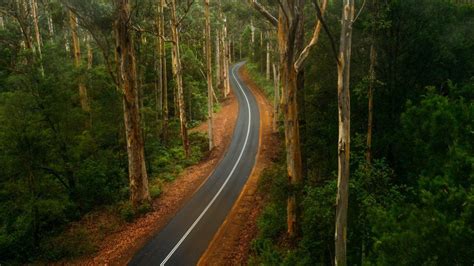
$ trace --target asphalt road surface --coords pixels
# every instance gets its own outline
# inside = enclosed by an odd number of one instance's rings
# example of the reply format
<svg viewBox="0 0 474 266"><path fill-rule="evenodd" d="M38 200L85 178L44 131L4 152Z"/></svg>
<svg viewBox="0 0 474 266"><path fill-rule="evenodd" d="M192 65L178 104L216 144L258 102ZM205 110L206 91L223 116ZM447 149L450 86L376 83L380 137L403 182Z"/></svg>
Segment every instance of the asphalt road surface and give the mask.
<svg viewBox="0 0 474 266"><path fill-rule="evenodd" d="M193 196L167 225L155 236L134 256L129 265L195 265L207 247L220 226L222 224L239 195L251 172L255 163L259 142L259 132L260 120L258 105L252 93L242 81L238 75L238 70L244 63L239 63L232 68L230 73L232 88L238 100L239 106L239 112L231 143L224 157L207 180Z"/></svg>

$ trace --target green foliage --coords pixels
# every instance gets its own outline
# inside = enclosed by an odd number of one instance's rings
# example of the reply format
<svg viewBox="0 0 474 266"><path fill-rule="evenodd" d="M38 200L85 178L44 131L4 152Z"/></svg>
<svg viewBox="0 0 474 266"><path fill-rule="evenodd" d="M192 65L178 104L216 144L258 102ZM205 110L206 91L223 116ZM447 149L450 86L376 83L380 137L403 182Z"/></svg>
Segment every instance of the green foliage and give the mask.
<svg viewBox="0 0 474 266"><path fill-rule="evenodd" d="M349 187L349 200L347 257L349 265L470 265L473 261L473 172L473 95L474 9L471 5L458 5L448 1L394 1L377 1L377 9L369 3L354 25L351 71L351 171ZM334 257L334 233L337 160L337 71L327 34L323 34L306 62L305 73L304 101L300 102L303 156L308 167L301 207L301 236L294 247L278 241L284 238L285 231L281 229L287 221L278 217L278 210L285 209L286 201L274 199L270 200L259 221L259 236L254 243L255 254L250 263L262 265L332 265ZM366 161L367 107L369 48L373 40L377 51L376 79L374 90L374 118L372 160L370 166ZM257 47L256 56L248 67L252 77L261 88L266 88L261 69L263 49ZM339 32L340 3L329 4L326 22L333 34ZM306 29L310 32L316 19L312 13L308 13Z"/></svg>
<svg viewBox="0 0 474 266"><path fill-rule="evenodd" d="M251 258L250 264L259 265L275 265L280 264L283 257L276 244L278 243L280 237L286 230L286 208L287 184L284 165L280 162L264 170L259 181L258 189L260 194L266 195L266 199L269 203L265 207L257 222L257 224L259 231L258 237L252 242L252 250L257 255Z"/></svg>
<svg viewBox="0 0 474 266"><path fill-rule="evenodd" d="M389 264L395 262L406 264L431 264L440 265L450 263L465 265L472 263L472 255L474 251L471 244L474 240L474 231L471 225L474 220L473 209L473 195L472 185L474 181L473 168L472 139L471 135L474 107L471 101L467 101L461 90L451 86L449 96L442 96L430 89L428 93L418 105L408 102L407 109L402 116L402 136L411 136L404 139L403 147L407 158L417 158L417 164L406 161L403 165L409 179L407 183L412 185L414 195L400 206L393 205L389 210L380 210L375 228L379 235L375 246L376 254L374 260L378 263Z"/></svg>
<svg viewBox="0 0 474 266"><path fill-rule="evenodd" d="M274 96L274 86L272 81L270 80L266 80L266 79L259 70L257 65L254 63L250 62L246 64L246 68L249 74L252 79L260 89L262 89L264 93L267 97L269 100L273 100Z"/></svg>
<svg viewBox="0 0 474 266"><path fill-rule="evenodd" d="M93 245L90 236L86 230L82 228L80 228L73 232L69 232L65 234L50 238L44 240L40 248L42 260L43 259L50 261L57 261L63 258L73 258L85 255L94 253L96 251L97 247Z"/></svg>
<svg viewBox="0 0 474 266"><path fill-rule="evenodd" d="M458 5L454 1L432 0L376 0L377 8L369 3L353 26L354 31L351 70L352 98L352 128L348 258L349 264L472 265L474 235L473 157L474 37L474 8L470 5ZM42 58L35 50L25 48L25 34L34 32L31 19L16 16L17 8L12 0L0 3L5 24L0 36L0 264L30 263L39 260L55 260L87 254L95 250L88 232L82 229L64 232L68 225L102 206L110 206L123 220L130 221L151 210L148 204L134 210L128 202L129 194L121 92L115 88L114 37L111 30L115 16L113 3L101 0L67 1L39 1ZM305 88L299 88L303 157L307 166L301 205L301 237L290 248L285 240L285 207L288 188L283 161L266 170L259 186L268 203L258 223L259 235L252 245L254 253L250 264L277 265L332 265L337 156L337 121L336 68L327 34L322 33L318 44L308 58L305 68ZM169 117L168 131L164 133L160 94L157 89L155 27L155 2L137 1L132 4L133 35L136 54L142 124L151 197L160 197L163 182L172 181L186 167L197 162L207 154L206 135L190 134L191 156L185 159L181 144L171 68L171 44L166 42L167 62ZM202 72L205 68L202 42L202 4L196 2L180 25L184 91L189 128L200 123L207 115L207 84ZM233 39L234 59L239 49L250 61L247 67L251 76L269 98L273 97L273 84L262 77L266 59L266 37L260 42L260 36L271 28L243 1L222 1L222 11L227 12L229 36ZM92 36L93 68L74 67L70 50L65 49L64 42L69 36L66 3L79 13L79 29L83 58L86 54L85 34ZM365 162L369 47L373 40L377 51L373 144L373 163L369 165ZM326 22L335 37L339 29L340 3L330 1ZM81 110L77 84L80 79L85 82L91 107L90 114ZM306 12L305 31L309 36L316 20L315 12ZM278 13L278 2L261 0L274 15ZM222 21L216 22L218 6L212 2L214 29L222 27ZM48 34L48 14L54 23L54 37ZM255 43L251 42L250 20L255 27ZM178 12L181 18L185 2L181 1ZM272 62L278 62L277 53L272 52ZM277 41L269 38L274 51ZM307 8L314 9L308 0Z"/></svg>
<svg viewBox="0 0 474 266"><path fill-rule="evenodd" d="M120 215L122 219L128 222L130 222L134 220L135 216L135 212L133 207L131 203L127 202L123 203L122 203L119 209Z"/></svg>
<svg viewBox="0 0 474 266"><path fill-rule="evenodd" d="M127 202L129 198L128 167L123 119L122 94L115 85L114 45L115 41L111 28L115 19L113 4L107 0L63 1L38 1L42 44L42 56L24 46L24 35L20 28L19 22L33 35L34 31L30 15L18 19L13 16L19 10L11 0L0 4L6 29L0 29L0 168L0 264L14 264L54 260L90 254L94 249L89 240L90 232L78 229L72 234L68 230L72 224L88 214L109 205L117 217L130 221L151 210L151 205L146 205L134 210ZM173 103L174 98L170 43L166 44L168 68L168 78L169 126L166 139L163 138L162 112L156 87L156 46L154 34L145 33L140 37L134 32L134 39L140 90L142 129L144 134L146 163L151 185L149 190L152 198L160 197L163 182L174 180L184 168L201 160L207 153L207 142L205 134L190 134L191 158L185 158L179 135L178 121ZM202 34L202 30L194 28L182 34L182 53L186 108L190 128L206 118L207 84L202 75L203 64L200 43L190 42ZM76 68L73 63L69 24L66 3L79 14L79 34L83 60L81 67ZM133 15L134 25L151 33L154 29L154 3L137 3ZM87 113L81 109L78 88L78 80L83 81L87 89L91 112ZM88 69L86 60L87 44L91 46L93 57L92 67ZM54 36L48 34L48 16L53 20ZM183 25L189 21L183 20Z"/></svg>

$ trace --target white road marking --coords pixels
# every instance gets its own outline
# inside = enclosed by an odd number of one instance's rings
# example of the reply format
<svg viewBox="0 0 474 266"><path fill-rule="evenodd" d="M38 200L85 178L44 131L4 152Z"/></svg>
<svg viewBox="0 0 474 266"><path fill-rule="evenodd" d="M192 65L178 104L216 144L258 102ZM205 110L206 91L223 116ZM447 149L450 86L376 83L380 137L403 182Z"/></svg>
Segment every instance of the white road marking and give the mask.
<svg viewBox="0 0 474 266"><path fill-rule="evenodd" d="M231 72L239 88L243 94L245 98L249 112L248 121L248 127L244 143L242 149L238 158L231 171L222 185L216 194L198 217L188 229L178 242L173 248L170 252L161 263L160 266L164 266L165 264L171 257L176 251L182 243L187 237L202 218L221 193L233 174L242 157L247 144L250 133L251 119L251 113L250 104L247 96L235 74L235 70L237 67L236 65Z"/></svg>

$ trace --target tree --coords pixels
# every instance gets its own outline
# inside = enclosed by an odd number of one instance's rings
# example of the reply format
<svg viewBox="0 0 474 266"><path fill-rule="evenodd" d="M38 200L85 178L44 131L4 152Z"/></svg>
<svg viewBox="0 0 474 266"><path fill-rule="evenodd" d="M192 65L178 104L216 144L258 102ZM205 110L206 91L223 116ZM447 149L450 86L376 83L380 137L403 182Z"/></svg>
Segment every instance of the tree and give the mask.
<svg viewBox="0 0 474 266"><path fill-rule="evenodd" d="M116 38L116 47L118 63L118 82L123 94L123 105L127 147L129 174L131 201L135 208L150 201L150 196L148 188L148 177L145 163L144 148L144 143L141 126L137 82L136 64L134 51L133 40L130 35L131 30L130 13L131 13L129 0L118 0L117 5L118 11L117 18L115 22Z"/></svg>
<svg viewBox="0 0 474 266"><path fill-rule="evenodd" d="M176 86L176 94L175 96L177 101L180 124L180 128L183 147L186 157L190 157L190 148L189 144L187 124L186 111L183 92L183 85L182 72L181 57L180 48L179 31L180 21L177 16L176 9L176 0L171 0L171 32L173 48L172 57L173 73L175 78Z"/></svg>
<svg viewBox="0 0 474 266"><path fill-rule="evenodd" d="M284 115L285 140L286 150L287 172L290 189L287 204L287 221L288 233L290 237L296 237L298 230L298 216L299 211L298 195L303 180L301 148L300 143L300 131L298 109L297 94L298 90L303 90L303 74L301 68L309 54L310 49L315 46L318 40L321 27L321 20L316 23L311 40L308 45L304 48L304 1L300 0L293 1L289 0L282 1L283 3L279 5L279 18L277 19L264 7L257 1L253 0L252 5L258 11L274 26L278 28L278 42L280 58L281 76L281 83L283 87L283 92L282 107ZM326 9L327 1L324 0L322 4L322 10Z"/></svg>
<svg viewBox="0 0 474 266"><path fill-rule="evenodd" d="M216 85L219 89L222 81L221 80L221 60L220 49L220 32L219 27L216 27L216 31L215 48L215 63L216 81Z"/></svg>
<svg viewBox="0 0 474 266"><path fill-rule="evenodd" d="M211 40L211 26L210 19L209 0L205 0L205 44L207 73L208 99L208 132L209 146L209 150L212 150L214 146L213 139L213 104L212 71L212 63Z"/></svg>
<svg viewBox="0 0 474 266"><path fill-rule="evenodd" d="M35 38L36 44L35 49L37 49L37 52L40 58L42 57L42 49L41 51L42 42L41 35L39 27L38 8L37 1L35 0L30 0L30 6L31 14L33 22L35 34Z"/></svg>
<svg viewBox="0 0 474 266"><path fill-rule="evenodd" d="M218 81L218 87L222 90L224 97L227 97L230 92L229 66L230 53L228 41L227 18L223 15L221 3L222 2L218 1L219 11L218 17L221 24L221 28L217 35L218 35L219 42L216 48L221 50L215 55L220 57L219 62L217 65L220 73L217 75Z"/></svg>
<svg viewBox="0 0 474 266"><path fill-rule="evenodd" d="M227 24L227 17L224 17L223 30L223 41L222 39L223 47L223 55L224 69L223 73L224 91L224 97L227 97L230 93L230 79L229 74L230 54L230 49L228 33Z"/></svg>
<svg viewBox="0 0 474 266"><path fill-rule="evenodd" d="M74 59L75 68L80 69L82 62L81 55L80 40L79 42L77 23L77 18L73 11L69 9L69 20L71 31ZM82 109L86 112L90 112L90 108L87 93L87 89L84 83L82 75L80 75L78 82L80 102ZM88 48L88 55L90 58L92 52Z"/></svg>
<svg viewBox="0 0 474 266"><path fill-rule="evenodd" d="M3 30L4 30L5 26L4 19L2 15L0 15L0 29Z"/></svg>
<svg viewBox="0 0 474 266"><path fill-rule="evenodd" d="M270 58L270 45L269 34L267 31L266 38L267 36L266 41L266 79L269 80L270 80L271 63Z"/></svg>
<svg viewBox="0 0 474 266"><path fill-rule="evenodd" d="M352 28L354 17L354 0L344 0L342 14L342 25L340 39L339 55L337 64L338 68L338 81L337 85L338 97L338 111L339 129L338 152L338 176L336 206L335 245L335 265L340 265L345 266L347 263L346 253L347 231L348 193L349 183L350 137L350 64L352 44Z"/></svg>
<svg viewBox="0 0 474 266"><path fill-rule="evenodd" d="M164 8L166 4L165 0L158 0L157 8L156 23L157 39L156 41L157 45L158 63L157 77L158 87L159 92L161 92L161 112L162 123L161 128L161 132L163 141L166 141L167 137L168 127L169 114L168 107L168 87L167 70L166 49L164 39L165 41L165 29Z"/></svg>
<svg viewBox="0 0 474 266"><path fill-rule="evenodd" d="M280 106L280 81L279 72L275 63L273 63L273 72L274 92L274 98L273 109L274 109L273 116L273 131L277 133L278 127L279 114Z"/></svg>

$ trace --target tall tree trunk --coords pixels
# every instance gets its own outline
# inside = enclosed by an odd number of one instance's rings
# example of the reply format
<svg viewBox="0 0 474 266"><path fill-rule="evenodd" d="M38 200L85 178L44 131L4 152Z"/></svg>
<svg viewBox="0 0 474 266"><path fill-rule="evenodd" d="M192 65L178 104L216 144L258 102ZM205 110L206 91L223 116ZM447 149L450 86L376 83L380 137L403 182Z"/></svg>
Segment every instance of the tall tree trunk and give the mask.
<svg viewBox="0 0 474 266"><path fill-rule="evenodd" d="M157 128L157 132L158 136L162 133L163 129L162 119L163 115L163 89L164 91L163 84L163 61L162 57L163 51L163 37L164 33L162 31L162 19L163 7L161 1L157 6L157 12L155 24L156 26L157 36L155 41L156 43L156 52L155 52L157 60L155 58L155 92L156 112L156 116L155 116Z"/></svg>
<svg viewBox="0 0 474 266"><path fill-rule="evenodd" d="M233 59L233 51L232 38L233 37L229 36L228 47L229 45L229 64L231 64Z"/></svg>
<svg viewBox="0 0 474 266"><path fill-rule="evenodd" d="M253 24L253 20L251 20L251 24L250 28L251 32L251 43L249 44L250 48L249 51L250 49L250 54L252 58L254 57L255 47L255 28Z"/></svg>
<svg viewBox="0 0 474 266"><path fill-rule="evenodd" d="M209 150L212 150L214 146L213 137L213 99L212 76L212 63L211 40L211 26L210 19L209 0L205 0L205 44L207 72L208 97L208 132L209 146Z"/></svg>
<svg viewBox="0 0 474 266"><path fill-rule="evenodd" d="M41 36L39 28L38 9L37 1L35 0L30 0L31 14L32 15L35 34L35 39L36 43L34 47L35 47L35 51L37 54L40 60L40 71L42 76L44 76L44 69L42 61L42 47L41 49L42 43Z"/></svg>
<svg viewBox="0 0 474 266"><path fill-rule="evenodd" d="M68 37L68 35L67 31L64 31L63 37L64 43L64 45L65 51L69 53L70 51L70 45Z"/></svg>
<svg viewBox="0 0 474 266"><path fill-rule="evenodd" d="M88 70L92 69L93 65L93 60L94 56L91 44L91 36L88 34L87 33L86 39L87 57L87 68Z"/></svg>
<svg viewBox="0 0 474 266"><path fill-rule="evenodd" d="M216 30L216 39L215 43L216 49L215 57L216 56L215 60L216 68L215 66L216 74L216 85L219 89L220 88L221 80L221 64L220 45L220 32L218 28Z"/></svg>
<svg viewBox="0 0 474 266"><path fill-rule="evenodd" d="M37 0L30 0L31 14L32 15L34 28L35 34L36 47L38 55L42 58L42 52L41 50L42 42L39 28L38 9Z"/></svg>
<svg viewBox="0 0 474 266"><path fill-rule="evenodd" d="M144 108L144 97L143 78L144 72L142 63L135 66L137 74L136 82L136 86L138 89L139 107L141 115L141 124L142 132L146 127L146 113L143 112ZM135 51L135 60L139 62L143 62L142 55L142 48L144 40L143 35L141 29L138 28L135 33L135 39L134 43ZM144 142L146 142L146 135L147 134L143 133Z"/></svg>
<svg viewBox="0 0 474 266"><path fill-rule="evenodd" d="M261 56L259 57L260 65L260 69L261 73L266 73L266 55L264 52L263 56ZM263 31L260 31L260 40L259 51L263 51L267 48L264 45L264 36Z"/></svg>
<svg viewBox="0 0 474 266"><path fill-rule="evenodd" d="M51 40L54 38L54 26L53 22L52 17L49 13L49 12L45 15L47 16L47 20L49 36Z"/></svg>
<svg viewBox="0 0 474 266"><path fill-rule="evenodd" d="M302 165L299 123L298 114L297 97L296 93L298 84L297 80L298 74L292 70L292 66L291 68L285 69L286 83L285 87L286 101L284 104L284 115L286 152L288 177L291 189L288 199L287 212L288 233L291 238L295 237L298 233L298 221L297 219L299 214L298 201L298 189L299 191L303 179L302 174Z"/></svg>
<svg viewBox="0 0 474 266"><path fill-rule="evenodd" d="M268 38L269 37L267 33L266 55L266 79L269 80L270 80L271 76L270 72L271 72L270 52L270 42Z"/></svg>
<svg viewBox="0 0 474 266"><path fill-rule="evenodd" d="M160 56L160 55L156 52L160 50L156 50L154 56L154 68L155 74L154 85L155 107L155 115L156 131L156 135L159 139L162 131L161 126L162 106L162 91L161 70L161 66L157 66L161 63Z"/></svg>
<svg viewBox="0 0 474 266"><path fill-rule="evenodd" d="M243 59L242 58L242 36L240 36L239 47L239 60Z"/></svg>
<svg viewBox="0 0 474 266"><path fill-rule="evenodd" d="M256 0L252 0L253 7L258 11L274 26L278 28L278 44L280 60L280 78L283 90L281 100L284 117L285 137L288 179L290 186L290 190L288 195L287 214L287 222L288 234L291 239L298 235L298 197L301 193L301 185L303 178L302 160L300 140L300 132L298 108L298 90L303 90L304 82L304 73L299 69L306 59L310 50L317 42L321 25L317 23L310 43L303 50L304 30L304 0L280 0L279 18L277 19ZM327 0L323 0L323 8L327 4Z"/></svg>
<svg viewBox="0 0 474 266"><path fill-rule="evenodd" d="M228 96L230 93L230 66L231 62L230 49L230 44L228 36L226 37L227 41L226 59L226 95ZM227 29L226 31L226 36L227 34Z"/></svg>
<svg viewBox="0 0 474 266"><path fill-rule="evenodd" d="M4 20L3 16L0 15L0 29L3 30L5 29Z"/></svg>
<svg viewBox="0 0 474 266"><path fill-rule="evenodd" d="M190 154L189 143L187 128L186 115L183 91L182 70L181 60L180 53L180 48L178 24L178 19L176 13L176 0L171 0L171 19L172 21L171 26L173 45L173 70L176 81L176 94L180 124L181 134L183 146L185 153L186 157L188 158Z"/></svg>
<svg viewBox="0 0 474 266"><path fill-rule="evenodd" d="M77 18L75 14L69 9L69 20L71 32L73 47L74 60L74 64L77 69L80 69L82 60L81 59L81 53L79 37L78 38ZM87 93L87 89L84 83L84 78L81 74L78 79L79 95L80 99L80 103L82 110L88 113L90 112L90 108Z"/></svg>
<svg viewBox="0 0 474 266"><path fill-rule="evenodd" d="M218 84L218 88L221 89L225 99L227 96L228 72L227 69L228 65L227 61L228 57L227 52L228 47L227 46L227 23L222 11L221 1L218 0L219 17L219 21L222 25L220 32L219 39L219 46L221 50L220 53L220 83Z"/></svg>
<svg viewBox="0 0 474 266"><path fill-rule="evenodd" d="M219 54L220 54L220 78L219 89L222 90L223 95L225 98L225 86L226 82L225 75L225 71L226 67L225 62L225 50L224 33L223 29L221 29L219 37L219 42L220 50L221 50Z"/></svg>
<svg viewBox="0 0 474 266"><path fill-rule="evenodd" d="M118 80L123 93L124 121L126 133L129 173L131 200L132 204L136 208L142 204L150 202L150 197L148 187L148 180L144 152L144 143L141 129L139 103L138 95L136 65L134 51L133 41L129 33L132 32L130 18L130 6L128 0L117 0L118 14L115 24L116 28L116 47L119 70Z"/></svg>
<svg viewBox="0 0 474 266"><path fill-rule="evenodd" d="M299 83L297 79L302 78L293 66L297 55L302 50L303 40L303 17L288 21L284 13L289 11L280 9L278 25L278 36L281 59L281 77L283 89L283 103L285 136L287 167L288 180L291 187L287 202L287 224L288 234L290 238L296 237L299 230L298 226L299 206L299 192L303 178L302 173L302 163L300 139L300 130L298 114L297 90L302 88L298 88ZM293 7L292 10L303 7L297 5L296 3L292 3ZM288 32L291 28L292 33Z"/></svg>
<svg viewBox="0 0 474 266"><path fill-rule="evenodd" d="M278 131L279 110L280 102L280 76L278 72L277 68L275 64L273 64L273 71L274 91L274 106L273 123L273 131L276 132Z"/></svg>
<svg viewBox="0 0 474 266"><path fill-rule="evenodd" d="M227 24L227 20L228 19L224 18L223 31L223 55L224 69L223 73L224 91L224 97L226 97L229 95L230 91L229 69L229 48L228 41Z"/></svg>
<svg viewBox="0 0 474 266"><path fill-rule="evenodd" d="M354 17L354 0L343 0L342 25L340 39L340 45L338 63L338 103L339 125L338 158L338 183L336 205L335 243L335 265L339 266L343 266L347 265L346 252L347 228L348 194L349 171L350 149L350 66L351 52L352 30L352 25Z"/></svg>
<svg viewBox="0 0 474 266"><path fill-rule="evenodd" d="M33 48L31 33L31 29L29 20L30 20L29 16L28 7L27 3L23 0L16 0L16 6L18 14L18 22L23 39L20 44L21 48L28 50L34 49ZM35 57L27 57L26 61L30 64L31 64L35 61Z"/></svg>
<svg viewBox="0 0 474 266"><path fill-rule="evenodd" d="M168 95L168 87L167 52L165 44L163 40L165 33L165 21L163 8L166 6L165 0L160 0L159 9L160 7L159 17L160 21L161 31L160 31L163 36L161 36L162 45L161 46L162 49L160 54L161 58L162 70L161 76L162 80L162 101L163 99L162 106L162 139L165 143L167 141L168 129L169 114Z"/></svg>

